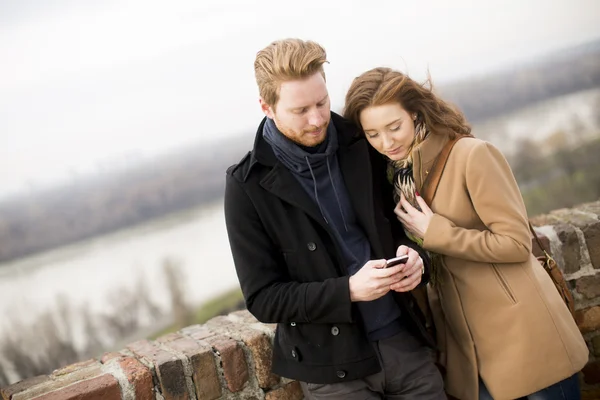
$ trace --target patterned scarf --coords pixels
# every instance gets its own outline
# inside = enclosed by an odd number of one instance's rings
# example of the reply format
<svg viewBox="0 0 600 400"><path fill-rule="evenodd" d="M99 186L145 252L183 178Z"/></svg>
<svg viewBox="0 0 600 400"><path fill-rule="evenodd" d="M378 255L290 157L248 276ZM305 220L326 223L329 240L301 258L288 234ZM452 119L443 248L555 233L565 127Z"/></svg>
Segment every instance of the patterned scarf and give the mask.
<svg viewBox="0 0 600 400"><path fill-rule="evenodd" d="M408 151L407 155L404 159L396 161L388 160L387 174L388 180L394 187L393 197L396 205L400 200L401 194L403 194L406 200L414 207L421 211L421 209L416 200L416 188L413 173L413 158L412 153L415 147L424 141L429 134L425 122L418 119L415 123L415 138ZM430 282L433 285L439 281L438 272L441 261L441 255L425 250L431 261L431 275ZM406 236L422 248L423 243L423 239L416 236L404 228Z"/></svg>

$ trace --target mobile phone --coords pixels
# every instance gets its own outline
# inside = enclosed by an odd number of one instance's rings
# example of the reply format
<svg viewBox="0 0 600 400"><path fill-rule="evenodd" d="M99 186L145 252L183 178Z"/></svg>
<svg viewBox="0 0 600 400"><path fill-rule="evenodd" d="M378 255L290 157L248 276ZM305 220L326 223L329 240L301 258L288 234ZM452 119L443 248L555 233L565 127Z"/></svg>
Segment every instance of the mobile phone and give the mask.
<svg viewBox="0 0 600 400"><path fill-rule="evenodd" d="M408 258L409 258L408 255L404 255L402 256L396 257L388 260L387 259L385 268L388 268L399 264L403 264L407 262Z"/></svg>

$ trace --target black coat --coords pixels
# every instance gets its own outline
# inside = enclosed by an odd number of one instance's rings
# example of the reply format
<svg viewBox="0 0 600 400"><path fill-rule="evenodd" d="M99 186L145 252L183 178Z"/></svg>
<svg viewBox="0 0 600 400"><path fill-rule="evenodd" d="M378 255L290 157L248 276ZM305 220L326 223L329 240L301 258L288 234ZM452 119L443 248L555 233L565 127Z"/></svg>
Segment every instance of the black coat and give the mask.
<svg viewBox="0 0 600 400"><path fill-rule="evenodd" d="M262 137L264 119L258 129L253 151L227 171L225 198L225 214L227 230L236 269L248 310L259 320L266 323L277 323L273 353L273 372L281 376L312 383L333 383L365 377L380 370L377 357L367 338L357 309L350 299L348 274L339 249L315 202L307 195L295 178L276 158L270 146ZM332 119L339 136L338 158L341 171L357 220L371 243L372 259L392 258L399 244L415 246L405 235L393 213L392 188L385 178L385 160L373 150L350 122L332 112ZM424 328L411 296L394 292L408 327L428 344L432 343Z"/></svg>

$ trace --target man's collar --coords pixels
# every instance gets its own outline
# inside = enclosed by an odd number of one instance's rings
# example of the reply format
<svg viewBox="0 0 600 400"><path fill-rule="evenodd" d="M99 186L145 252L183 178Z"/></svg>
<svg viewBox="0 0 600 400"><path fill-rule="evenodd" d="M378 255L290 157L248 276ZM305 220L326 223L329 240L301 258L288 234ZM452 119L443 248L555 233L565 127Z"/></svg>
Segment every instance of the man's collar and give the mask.
<svg viewBox="0 0 600 400"><path fill-rule="evenodd" d="M268 117L265 117L261 122L257 130L252 153L252 158L251 163L255 161L267 166L273 167L278 161L270 145L263 139L263 129ZM331 111L331 118L330 123L333 123L338 133L338 139L340 148L347 147L357 140L361 138L359 130L354 124L335 113Z"/></svg>

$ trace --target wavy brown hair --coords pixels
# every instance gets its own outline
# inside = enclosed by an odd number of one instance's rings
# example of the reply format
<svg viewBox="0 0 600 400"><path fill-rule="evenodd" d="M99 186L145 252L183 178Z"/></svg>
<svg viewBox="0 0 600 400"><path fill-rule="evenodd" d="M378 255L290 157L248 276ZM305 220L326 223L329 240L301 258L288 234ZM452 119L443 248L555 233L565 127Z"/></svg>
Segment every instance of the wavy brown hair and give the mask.
<svg viewBox="0 0 600 400"><path fill-rule="evenodd" d="M424 83L420 84L401 72L388 68L379 67L369 70L354 79L346 95L344 111L344 117L352 121L362 128L360 121L360 115L363 110L372 106L384 105L397 102L410 114L417 114L416 124L424 123L429 132L437 134L448 134L452 139L457 135L468 135L472 130L462 112L433 93L433 87L430 76Z"/></svg>

